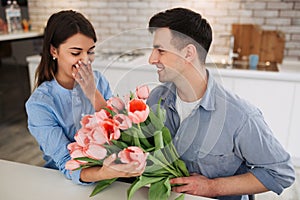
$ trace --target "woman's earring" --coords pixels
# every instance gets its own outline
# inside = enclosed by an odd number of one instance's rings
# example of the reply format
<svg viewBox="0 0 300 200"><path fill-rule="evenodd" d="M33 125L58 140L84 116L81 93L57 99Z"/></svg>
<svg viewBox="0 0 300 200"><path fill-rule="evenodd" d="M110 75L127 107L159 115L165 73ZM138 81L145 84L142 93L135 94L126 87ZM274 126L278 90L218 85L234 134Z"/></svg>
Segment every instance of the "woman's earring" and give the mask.
<svg viewBox="0 0 300 200"><path fill-rule="evenodd" d="M57 58L53 56L53 61L57 60L55 59Z"/></svg>

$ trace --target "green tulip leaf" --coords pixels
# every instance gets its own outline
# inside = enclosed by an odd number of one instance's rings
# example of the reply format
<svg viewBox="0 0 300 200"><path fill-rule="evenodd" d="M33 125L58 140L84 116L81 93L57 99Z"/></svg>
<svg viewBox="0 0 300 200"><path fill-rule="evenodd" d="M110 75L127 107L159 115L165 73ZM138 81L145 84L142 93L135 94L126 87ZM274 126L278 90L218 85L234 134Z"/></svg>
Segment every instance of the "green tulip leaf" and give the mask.
<svg viewBox="0 0 300 200"><path fill-rule="evenodd" d="M103 163L103 161L102 160L98 160L86 157L77 157L79 158L74 158L74 160L84 161L90 163L99 164L97 165L102 165Z"/></svg>
<svg viewBox="0 0 300 200"><path fill-rule="evenodd" d="M135 192L142 187L147 185L150 184L157 182L165 178L163 177L146 177L142 175L143 176L141 176L133 183L131 185L127 192L127 199L130 200L131 200Z"/></svg>
<svg viewBox="0 0 300 200"><path fill-rule="evenodd" d="M175 199L176 200L184 200L184 194L182 194Z"/></svg>
<svg viewBox="0 0 300 200"><path fill-rule="evenodd" d="M169 180L169 178L168 177L159 181L152 183L149 190L148 197L149 195L149 200L158 200L156 199L163 200L167 200L169 197L171 193L171 186Z"/></svg>
<svg viewBox="0 0 300 200"><path fill-rule="evenodd" d="M98 182L96 186L90 195L90 197L91 197L97 194L102 191L110 185L115 181L118 179L116 178L112 178L114 179L103 180Z"/></svg>
<svg viewBox="0 0 300 200"><path fill-rule="evenodd" d="M155 131L154 135L154 139L155 149L156 150L162 149L164 146L163 138L162 133L162 131Z"/></svg>

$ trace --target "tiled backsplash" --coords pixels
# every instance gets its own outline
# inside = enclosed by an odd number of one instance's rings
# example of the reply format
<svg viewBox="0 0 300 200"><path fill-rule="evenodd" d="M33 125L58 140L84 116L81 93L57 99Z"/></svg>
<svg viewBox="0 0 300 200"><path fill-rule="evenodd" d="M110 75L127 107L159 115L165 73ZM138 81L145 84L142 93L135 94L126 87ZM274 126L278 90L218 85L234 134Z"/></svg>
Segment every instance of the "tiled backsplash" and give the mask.
<svg viewBox="0 0 300 200"><path fill-rule="evenodd" d="M262 0L258 1L252 0L167 0L163 1L159 0L100 0L64 0L60 1L54 0L28 0L28 6L33 28L40 28L44 27L47 19L53 13L63 9L73 9L81 12L87 16L91 21L96 29L99 42L97 48L98 51L103 50L125 50L127 51L139 48L147 48L151 47L151 38L147 30L148 21L151 16L159 11L178 6L182 7L186 7L201 13L212 25L214 32L214 40L213 45L210 51L213 54L219 54L224 55L228 53L229 49L229 37L218 37L221 35L227 35L231 33L231 23L251 23L260 25L263 30L279 30L284 32L286 40L285 45L285 59L300 60L300 0Z"/></svg>

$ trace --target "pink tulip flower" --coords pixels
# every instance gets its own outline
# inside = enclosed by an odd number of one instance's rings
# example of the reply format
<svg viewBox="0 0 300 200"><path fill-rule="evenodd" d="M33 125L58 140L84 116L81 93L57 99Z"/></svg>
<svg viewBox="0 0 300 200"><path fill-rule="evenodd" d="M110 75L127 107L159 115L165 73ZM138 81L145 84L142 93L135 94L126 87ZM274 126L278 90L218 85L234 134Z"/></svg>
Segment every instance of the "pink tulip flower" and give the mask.
<svg viewBox="0 0 300 200"><path fill-rule="evenodd" d="M85 157L86 156L83 150L83 147L82 147L75 142L71 143L67 146L67 147L69 151L70 155L72 159L81 157ZM76 162L83 163L87 163L84 161L78 161Z"/></svg>
<svg viewBox="0 0 300 200"><path fill-rule="evenodd" d="M80 162L79 162L75 160L70 160L66 162L65 167L67 170L74 170L80 167Z"/></svg>
<svg viewBox="0 0 300 200"><path fill-rule="evenodd" d="M106 144L104 143L109 142L106 137L106 134L104 129L100 126L99 126L95 128L91 131L91 137L90 142L91 142L101 145Z"/></svg>
<svg viewBox="0 0 300 200"><path fill-rule="evenodd" d="M132 122L128 116L123 114L118 114L113 117L113 118L118 124L118 128L120 128L122 130L126 130L130 128L131 126L132 128Z"/></svg>
<svg viewBox="0 0 300 200"><path fill-rule="evenodd" d="M71 153L76 150L81 150L82 149L81 145L80 147L77 142L73 142L68 144L67 148L69 151Z"/></svg>
<svg viewBox="0 0 300 200"><path fill-rule="evenodd" d="M147 104L141 99L134 99L129 102L128 111L128 116L132 121L133 122L137 124L145 121L147 118L149 114L150 110Z"/></svg>
<svg viewBox="0 0 300 200"><path fill-rule="evenodd" d="M111 108L115 113L119 113L121 111L125 109L125 105L121 98L117 97L114 97L110 98L107 102L107 107Z"/></svg>
<svg viewBox="0 0 300 200"><path fill-rule="evenodd" d="M95 113L96 122L99 124L101 124L102 121L108 118L109 118L109 113L103 109L101 109L101 110Z"/></svg>
<svg viewBox="0 0 300 200"><path fill-rule="evenodd" d="M137 98L141 99L146 100L149 96L150 91L147 85L144 85L136 87L136 94Z"/></svg>
<svg viewBox="0 0 300 200"><path fill-rule="evenodd" d="M127 163L134 162L134 161L139 163L139 167L137 168L141 168L145 166L148 153L144 153L142 149L138 147L134 146L129 146L118 153L118 157L119 157L122 163Z"/></svg>
<svg viewBox="0 0 300 200"><path fill-rule="evenodd" d="M107 151L103 146L96 144L91 144L86 148L85 152L88 157L93 159L100 160L106 157L107 153Z"/></svg>
<svg viewBox="0 0 300 200"><path fill-rule="evenodd" d="M116 122L112 119L105 119L101 124L105 133L106 137L108 141L112 140L116 140L120 138L121 134L119 128L117 126Z"/></svg>
<svg viewBox="0 0 300 200"><path fill-rule="evenodd" d="M71 152L70 155L72 159L76 158L85 157L86 156L83 150L83 148L79 149L77 149Z"/></svg>
<svg viewBox="0 0 300 200"><path fill-rule="evenodd" d="M74 138L78 145L82 147L84 147L90 143L90 140L89 135L91 134L90 131L88 131L82 128L83 129L79 129L75 135Z"/></svg>
<svg viewBox="0 0 300 200"><path fill-rule="evenodd" d="M131 95L130 94L125 94L123 97L124 102L125 104L125 108L127 104L128 105L131 99Z"/></svg>
<svg viewBox="0 0 300 200"><path fill-rule="evenodd" d="M90 130L97 126L96 116L94 115L86 115L82 118L81 122L82 128L85 129Z"/></svg>

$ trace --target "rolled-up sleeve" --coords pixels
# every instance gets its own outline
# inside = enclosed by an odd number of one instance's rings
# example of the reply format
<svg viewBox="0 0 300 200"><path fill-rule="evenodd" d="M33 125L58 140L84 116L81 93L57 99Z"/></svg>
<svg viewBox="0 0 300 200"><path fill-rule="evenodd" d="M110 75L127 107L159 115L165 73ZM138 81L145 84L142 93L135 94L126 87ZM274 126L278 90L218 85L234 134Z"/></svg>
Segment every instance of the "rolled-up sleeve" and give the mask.
<svg viewBox="0 0 300 200"><path fill-rule="evenodd" d="M56 119L55 115L51 109L51 102L46 98L44 99L42 98L38 101L31 101L26 104L26 108L28 116L28 127L30 132L35 138L39 144L41 149L43 152L45 157L51 157L51 160L55 163L55 167L61 171L65 176L66 178L71 179L74 183L81 184L88 184L80 182L80 170L76 171L70 171L65 169L65 165L67 161L71 159L67 146L71 142L66 136L63 131L62 127L60 127ZM54 166L46 166L51 168Z"/></svg>
<svg viewBox="0 0 300 200"><path fill-rule="evenodd" d="M235 138L235 145L237 146L236 153L241 159L246 160L246 164L250 167L250 172L267 188L275 193L280 194L283 190L283 189L288 187L294 182L295 178L295 174L294 170L289 153L285 151L285 150L278 140L274 137L273 133L265 122L262 116L259 111L250 114L245 117L244 122L237 134Z"/></svg>

